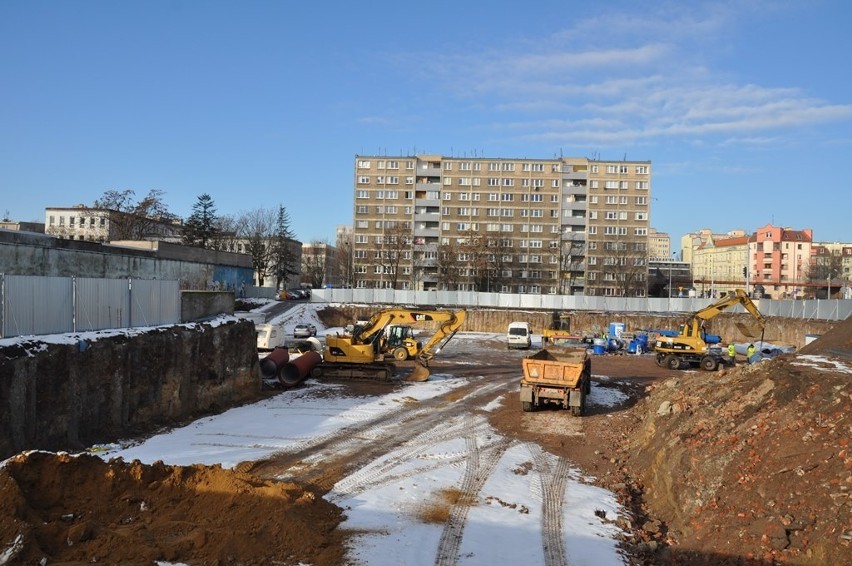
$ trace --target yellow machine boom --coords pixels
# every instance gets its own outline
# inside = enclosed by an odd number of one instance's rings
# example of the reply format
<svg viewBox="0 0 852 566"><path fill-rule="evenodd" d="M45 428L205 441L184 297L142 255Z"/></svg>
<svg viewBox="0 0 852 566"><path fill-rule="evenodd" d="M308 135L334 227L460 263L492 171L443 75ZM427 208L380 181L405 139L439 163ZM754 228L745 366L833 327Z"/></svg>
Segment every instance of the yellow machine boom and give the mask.
<svg viewBox="0 0 852 566"><path fill-rule="evenodd" d="M379 311L373 315L365 325L356 326L351 335L327 336L323 356L323 362L311 373L316 377L347 377L369 379L389 380L393 377L394 365L385 361L385 356L392 354L387 343L386 329L393 325L405 325L433 321L439 323L439 327L424 345L416 345L414 355L416 366L412 374L405 379L409 381L425 381L430 375L428 365L431 360L462 326L466 315L466 311L426 310L420 309L392 308Z"/></svg>

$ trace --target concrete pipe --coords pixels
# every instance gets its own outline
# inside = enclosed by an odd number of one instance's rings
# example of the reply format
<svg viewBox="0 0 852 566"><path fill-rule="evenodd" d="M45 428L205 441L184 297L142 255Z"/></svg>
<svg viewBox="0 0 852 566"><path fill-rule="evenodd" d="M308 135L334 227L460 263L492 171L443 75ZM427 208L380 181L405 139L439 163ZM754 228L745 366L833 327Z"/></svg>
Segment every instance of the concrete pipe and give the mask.
<svg viewBox="0 0 852 566"><path fill-rule="evenodd" d="M312 351L303 353L299 356L292 359L282 367L279 373L279 380L283 386L291 387L299 384L309 375L312 369L322 361L322 357L318 352Z"/></svg>
<svg viewBox="0 0 852 566"><path fill-rule="evenodd" d="M287 347L277 347L267 356L260 361L260 368L262 377L267 379L275 377L279 372L280 368L287 364L289 360L289 351Z"/></svg>

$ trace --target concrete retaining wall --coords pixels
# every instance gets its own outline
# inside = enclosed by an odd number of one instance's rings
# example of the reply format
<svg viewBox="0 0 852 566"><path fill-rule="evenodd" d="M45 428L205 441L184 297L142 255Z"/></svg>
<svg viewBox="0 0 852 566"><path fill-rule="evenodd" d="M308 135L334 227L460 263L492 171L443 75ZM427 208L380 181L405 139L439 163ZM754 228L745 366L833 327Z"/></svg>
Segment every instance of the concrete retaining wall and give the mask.
<svg viewBox="0 0 852 566"><path fill-rule="evenodd" d="M230 315L234 314L235 297L233 292L229 291L180 291L181 319L182 322L189 322L204 319L221 314Z"/></svg>
<svg viewBox="0 0 852 566"><path fill-rule="evenodd" d="M244 320L229 320L223 323L201 323L157 328L133 337L121 334L92 341L58 344L30 341L0 348L0 459L27 449L72 450L150 431L162 426L241 404L257 398L261 387L254 323Z"/></svg>

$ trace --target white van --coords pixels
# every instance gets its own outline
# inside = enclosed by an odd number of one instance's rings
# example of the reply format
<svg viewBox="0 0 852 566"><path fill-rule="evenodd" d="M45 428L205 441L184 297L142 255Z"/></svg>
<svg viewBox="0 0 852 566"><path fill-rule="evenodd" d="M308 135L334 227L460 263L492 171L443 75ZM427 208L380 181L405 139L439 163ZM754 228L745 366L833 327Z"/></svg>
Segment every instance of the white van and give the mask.
<svg viewBox="0 0 852 566"><path fill-rule="evenodd" d="M531 329L529 323L516 321L509 324L507 334L507 345L509 349L517 348L518 349L529 349L531 346Z"/></svg>

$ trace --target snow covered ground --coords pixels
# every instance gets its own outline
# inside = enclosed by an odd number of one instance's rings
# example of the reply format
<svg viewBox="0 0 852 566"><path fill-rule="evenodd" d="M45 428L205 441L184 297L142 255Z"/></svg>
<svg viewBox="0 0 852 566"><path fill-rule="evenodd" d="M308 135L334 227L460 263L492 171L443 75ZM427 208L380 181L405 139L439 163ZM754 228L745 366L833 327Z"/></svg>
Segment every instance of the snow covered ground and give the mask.
<svg viewBox="0 0 852 566"><path fill-rule="evenodd" d="M490 427L482 413L440 418L393 451L384 454L338 482L325 497L347 511L342 528L356 532L347 558L355 564L529 564L614 565L626 563L615 545L618 529L613 522L621 511L613 494L588 483L570 463L543 451L538 445L503 437ZM337 439L330 450L345 450L348 436L393 434L402 419L417 419L417 406L467 383L450 375L433 374L426 383L412 383L381 396L351 397L343 386L309 380L302 386L248 406L236 408L130 446L110 446L99 452L102 457L182 465L197 463L233 467L239 463L304 449ZM320 337L340 329L326 329L316 315L316 306L304 302L274 320L289 330L299 321L316 324ZM595 387L590 397L592 403L613 404L620 401L618 390ZM459 333L455 340L471 345L489 334ZM447 516L439 521L429 515L436 509L447 509ZM481 407L485 411L494 410L500 403L491 399ZM458 493L468 496L453 500Z"/></svg>

